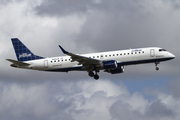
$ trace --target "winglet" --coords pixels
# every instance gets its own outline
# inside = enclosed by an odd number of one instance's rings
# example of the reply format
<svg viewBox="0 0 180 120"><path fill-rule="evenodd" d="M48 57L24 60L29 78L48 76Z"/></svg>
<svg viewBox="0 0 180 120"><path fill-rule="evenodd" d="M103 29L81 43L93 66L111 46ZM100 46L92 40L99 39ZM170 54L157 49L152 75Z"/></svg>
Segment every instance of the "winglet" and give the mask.
<svg viewBox="0 0 180 120"><path fill-rule="evenodd" d="M65 50L59 45L60 48L64 54L67 54L70 53Z"/></svg>

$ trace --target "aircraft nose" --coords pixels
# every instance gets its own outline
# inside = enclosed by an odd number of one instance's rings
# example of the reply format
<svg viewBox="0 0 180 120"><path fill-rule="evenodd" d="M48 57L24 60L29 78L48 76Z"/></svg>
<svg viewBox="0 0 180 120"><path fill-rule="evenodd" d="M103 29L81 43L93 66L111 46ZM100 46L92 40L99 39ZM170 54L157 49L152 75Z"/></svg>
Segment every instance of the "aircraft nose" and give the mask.
<svg viewBox="0 0 180 120"><path fill-rule="evenodd" d="M169 53L169 57L173 59L175 58L175 55L171 53Z"/></svg>

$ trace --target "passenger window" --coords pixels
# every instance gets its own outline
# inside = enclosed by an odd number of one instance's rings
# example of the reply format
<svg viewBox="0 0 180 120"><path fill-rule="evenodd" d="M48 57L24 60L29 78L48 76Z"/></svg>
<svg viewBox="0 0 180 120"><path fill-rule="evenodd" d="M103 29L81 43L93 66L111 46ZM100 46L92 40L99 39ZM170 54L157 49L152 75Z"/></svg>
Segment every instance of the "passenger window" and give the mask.
<svg viewBox="0 0 180 120"><path fill-rule="evenodd" d="M118 54L117 55L118 57Z"/></svg>
<svg viewBox="0 0 180 120"><path fill-rule="evenodd" d="M126 53L123 54L126 55Z"/></svg>
<svg viewBox="0 0 180 120"><path fill-rule="evenodd" d="M111 56L110 54L109 56Z"/></svg>

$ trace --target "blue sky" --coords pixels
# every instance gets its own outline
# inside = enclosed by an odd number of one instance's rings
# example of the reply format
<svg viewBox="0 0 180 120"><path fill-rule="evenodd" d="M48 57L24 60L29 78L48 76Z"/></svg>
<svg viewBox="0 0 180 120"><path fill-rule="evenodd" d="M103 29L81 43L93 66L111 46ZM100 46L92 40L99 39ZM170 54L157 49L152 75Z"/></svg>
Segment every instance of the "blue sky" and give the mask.
<svg viewBox="0 0 180 120"><path fill-rule="evenodd" d="M101 119L108 120L117 120L121 119L126 120L132 119L143 120L165 120L179 120L180 104L180 95L179 91L180 81L179 73L180 69L179 62L179 37L180 24L179 20L180 16L180 2L176 1L156 0L100 0L65 0L9 0L0 1L0 36L1 34L0 44L0 120L7 120L31 119L38 120L44 119L53 120L58 119L77 120L97 120ZM125 68L125 72L121 74L113 75L100 71L100 79L96 81L88 76L86 72L79 72L59 73L45 72L26 70L11 68L9 62L4 59L16 59L10 38L19 38L33 53L37 55L50 57L63 55L58 46L61 45L69 51L76 53L86 53L144 47L161 47L166 49L176 55L175 59L171 61L163 62L159 65L160 71L155 71L155 64L151 64L127 66Z"/></svg>

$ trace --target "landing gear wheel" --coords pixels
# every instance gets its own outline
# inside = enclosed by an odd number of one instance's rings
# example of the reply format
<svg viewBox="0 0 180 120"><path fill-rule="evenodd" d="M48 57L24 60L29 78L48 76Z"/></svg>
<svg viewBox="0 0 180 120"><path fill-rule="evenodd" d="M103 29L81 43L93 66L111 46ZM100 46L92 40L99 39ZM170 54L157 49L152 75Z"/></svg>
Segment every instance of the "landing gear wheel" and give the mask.
<svg viewBox="0 0 180 120"><path fill-rule="evenodd" d="M91 77L95 76L93 75L95 74L91 71L87 74Z"/></svg>
<svg viewBox="0 0 180 120"><path fill-rule="evenodd" d="M158 64L160 64L160 62L155 62L155 64L156 68L155 68L158 72L159 69Z"/></svg>
<svg viewBox="0 0 180 120"><path fill-rule="evenodd" d="M159 67L156 67L157 72L159 69Z"/></svg>
<svg viewBox="0 0 180 120"><path fill-rule="evenodd" d="M99 78L99 77L96 73L94 76L95 81L96 80L100 79Z"/></svg>

